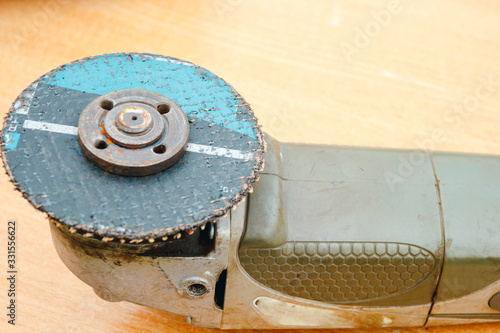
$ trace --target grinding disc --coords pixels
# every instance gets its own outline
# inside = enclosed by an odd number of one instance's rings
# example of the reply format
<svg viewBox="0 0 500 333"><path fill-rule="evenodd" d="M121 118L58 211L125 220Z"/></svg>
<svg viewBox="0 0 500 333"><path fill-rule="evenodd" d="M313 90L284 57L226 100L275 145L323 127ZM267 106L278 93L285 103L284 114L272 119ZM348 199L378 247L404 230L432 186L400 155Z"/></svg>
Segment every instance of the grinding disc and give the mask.
<svg viewBox="0 0 500 333"><path fill-rule="evenodd" d="M207 70L188 62L164 56L138 53L120 53L86 58L62 66L37 79L14 102L4 123L2 151L3 161L9 175L19 191L38 209L47 213L50 218L71 231L93 239L138 243L146 239L155 243L172 235L190 234L196 228L218 219L241 200L250 190L262 167L263 140L261 131L249 106L237 92L223 80ZM189 136L182 156L166 169L149 176L125 176L107 172L85 157L77 139L80 115L89 104L103 95L129 89L141 90L158 94L174 102L188 119Z"/></svg>

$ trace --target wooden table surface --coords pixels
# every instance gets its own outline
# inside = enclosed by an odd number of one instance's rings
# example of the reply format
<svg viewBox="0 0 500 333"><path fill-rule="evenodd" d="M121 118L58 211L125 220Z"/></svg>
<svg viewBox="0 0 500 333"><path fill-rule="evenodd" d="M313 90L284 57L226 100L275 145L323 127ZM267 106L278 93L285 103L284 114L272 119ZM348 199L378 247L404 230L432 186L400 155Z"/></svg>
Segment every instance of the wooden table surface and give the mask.
<svg viewBox="0 0 500 333"><path fill-rule="evenodd" d="M232 84L252 106L265 131L282 141L386 147L413 148L425 147L440 150L493 154L500 154L500 90L500 71L498 57L500 42L500 5L499 1L473 0L318 1L220 0L196 1L71 1L67 0L13 1L0 0L0 112L4 115L18 94L39 76L64 63L90 55L124 51L149 52L173 56L196 63L212 71ZM17 326L11 327L3 314L7 305L7 280L0 277L0 332L217 332L185 324L185 318L126 303L108 303L97 298L89 287L72 275L59 259L52 245L45 216L30 206L2 173L0 177L0 268L7 272L6 247L7 220L14 219L18 222L18 247ZM500 332L500 323L436 328L372 330L371 332ZM285 332L366 332L357 330L282 331ZM488 87L488 95L477 93L484 86Z"/></svg>

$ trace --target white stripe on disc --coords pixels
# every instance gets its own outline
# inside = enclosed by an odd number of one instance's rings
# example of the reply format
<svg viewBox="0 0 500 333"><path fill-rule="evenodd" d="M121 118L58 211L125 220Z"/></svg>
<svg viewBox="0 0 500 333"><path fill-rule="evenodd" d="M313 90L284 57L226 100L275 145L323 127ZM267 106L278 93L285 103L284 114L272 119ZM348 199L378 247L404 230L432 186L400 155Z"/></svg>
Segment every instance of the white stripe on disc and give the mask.
<svg viewBox="0 0 500 333"><path fill-rule="evenodd" d="M78 127L57 124L51 123L42 122L30 120L25 120L23 126L24 128L29 129L33 129L52 132L57 133L77 135L78 131Z"/></svg>
<svg viewBox="0 0 500 333"><path fill-rule="evenodd" d="M208 146L199 144L189 143L186 150L190 152L210 155L221 156L230 158L246 160L255 157L252 153L236 150L219 147ZM23 126L26 129L30 129L46 131L57 133L66 134L77 135L78 131L78 127L44 122L29 120L25 120Z"/></svg>
<svg viewBox="0 0 500 333"><path fill-rule="evenodd" d="M236 150L224 148L190 143L188 144L187 151L196 153L200 153L210 155L222 156L237 159L241 159L245 160L253 158L253 154L251 153L243 152L239 150Z"/></svg>

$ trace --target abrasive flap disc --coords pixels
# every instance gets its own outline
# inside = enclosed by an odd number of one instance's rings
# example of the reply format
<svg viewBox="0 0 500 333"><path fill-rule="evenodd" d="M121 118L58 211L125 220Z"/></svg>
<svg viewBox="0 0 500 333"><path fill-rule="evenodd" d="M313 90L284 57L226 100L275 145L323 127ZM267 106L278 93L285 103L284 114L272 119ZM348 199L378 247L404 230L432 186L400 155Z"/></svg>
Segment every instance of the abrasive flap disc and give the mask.
<svg viewBox="0 0 500 333"><path fill-rule="evenodd" d="M185 61L157 55L137 53L120 53L86 58L64 65L44 75L30 85L14 102L4 123L2 156L9 175L19 191L38 209L47 213L58 225L90 238L131 243L155 242L167 239L171 236L192 233L194 229L223 216L249 192L262 167L263 135L249 106L229 84L205 69Z"/></svg>

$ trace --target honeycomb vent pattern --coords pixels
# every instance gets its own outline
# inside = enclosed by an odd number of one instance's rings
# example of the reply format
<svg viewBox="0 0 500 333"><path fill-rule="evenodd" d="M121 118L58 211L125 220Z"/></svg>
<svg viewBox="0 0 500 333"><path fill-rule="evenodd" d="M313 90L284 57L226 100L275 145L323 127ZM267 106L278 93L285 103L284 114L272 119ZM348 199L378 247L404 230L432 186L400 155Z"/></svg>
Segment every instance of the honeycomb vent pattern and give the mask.
<svg viewBox="0 0 500 333"><path fill-rule="evenodd" d="M293 296L318 301L331 303L370 300L385 297L408 290L421 282L433 271L436 262L435 258L429 251L413 245L394 243L314 242L289 242L279 247L273 248L249 248L241 249L239 253L240 262L249 275L259 282L277 291Z"/></svg>

